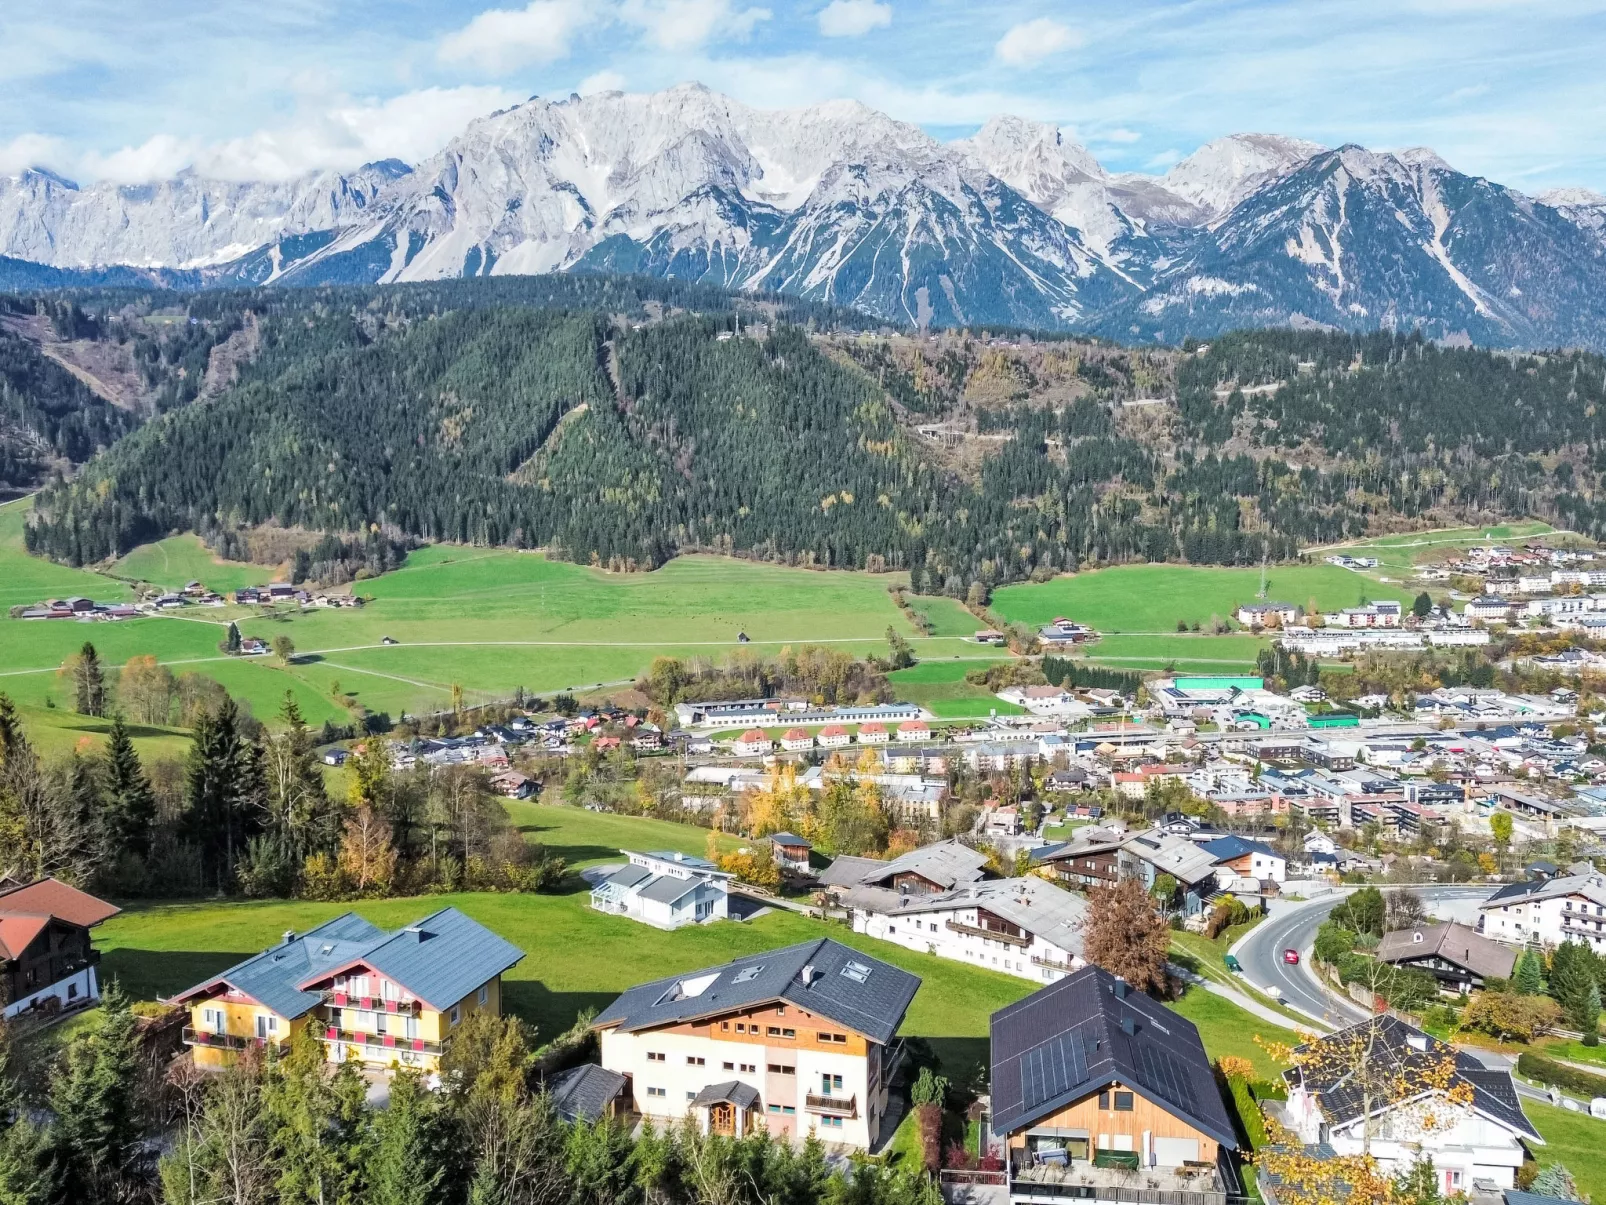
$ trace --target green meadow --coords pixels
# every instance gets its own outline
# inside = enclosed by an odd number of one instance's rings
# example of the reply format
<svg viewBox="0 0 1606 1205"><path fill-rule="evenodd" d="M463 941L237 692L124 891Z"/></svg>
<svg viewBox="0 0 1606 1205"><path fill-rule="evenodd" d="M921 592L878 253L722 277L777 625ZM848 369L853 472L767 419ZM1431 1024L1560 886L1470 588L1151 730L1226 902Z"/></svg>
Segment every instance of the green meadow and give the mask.
<svg viewBox="0 0 1606 1205"><path fill-rule="evenodd" d="M31 498L22 498L0 505L0 616L12 606L33 604L47 598L81 595L104 601L130 601L133 593L127 586L86 570L68 568L28 555L23 544L23 530L32 505Z"/></svg>
<svg viewBox="0 0 1606 1205"><path fill-rule="evenodd" d="M998 699L984 688L964 681L965 673L1005 659L985 656L959 659L926 660L911 668L893 672L888 676L901 700L919 704L940 719L985 718L994 710L999 715L1024 714L1023 708Z"/></svg>
<svg viewBox="0 0 1606 1205"><path fill-rule="evenodd" d="M1121 566L1062 576L1046 583L1005 586L994 593L991 608L1007 621L1042 625L1061 615L1090 625L1105 634L1174 635L1179 621L1207 625L1212 618L1230 619L1239 605L1256 601L1262 572L1257 568L1156 565ZM1266 573L1267 598L1304 606L1313 599L1321 610L1357 605L1362 599L1410 598L1399 588L1368 580L1353 572L1326 564L1269 566ZM1196 656L1210 656L1201 650Z"/></svg>
<svg viewBox="0 0 1606 1205"><path fill-rule="evenodd" d="M1425 561L1441 559L1445 553L1480 544L1516 541L1552 534L1556 530L1544 522L1531 521L1478 528L1465 527L1381 536L1320 550L1320 556L1336 554L1377 557L1380 563L1375 570L1362 571L1371 576L1404 577Z"/></svg>
<svg viewBox="0 0 1606 1205"><path fill-rule="evenodd" d="M199 581L218 593L230 593L244 586L260 585L276 579L275 570L262 566L218 559L194 534L182 534L154 543L140 546L113 564L108 571L111 575L173 589L181 589L191 581Z"/></svg>
<svg viewBox="0 0 1606 1205"><path fill-rule="evenodd" d="M168 996L275 942L287 928L302 932L350 908L383 927L396 927L443 907L457 907L522 949L526 957L507 977L504 997L509 1008L551 1038L569 1027L583 1009L599 1009L630 985L825 935L919 975L923 982L903 1025L903 1035L928 1038L950 1077L968 1075L985 1061L990 1013L1034 990L1026 980L903 949L790 911L774 909L746 922L723 922L666 933L624 918L590 910L588 887L575 875L561 893L533 895L461 894L347 904L267 901L134 904L96 930L104 977L116 977L139 999ZM578 867L620 861L620 847L702 852L708 833L696 827L515 802L508 812L527 834ZM1197 1023L1211 1052L1254 1055L1253 1033L1286 1042L1292 1035L1243 1014L1227 1002L1196 991L1177 1003L1177 1011Z"/></svg>

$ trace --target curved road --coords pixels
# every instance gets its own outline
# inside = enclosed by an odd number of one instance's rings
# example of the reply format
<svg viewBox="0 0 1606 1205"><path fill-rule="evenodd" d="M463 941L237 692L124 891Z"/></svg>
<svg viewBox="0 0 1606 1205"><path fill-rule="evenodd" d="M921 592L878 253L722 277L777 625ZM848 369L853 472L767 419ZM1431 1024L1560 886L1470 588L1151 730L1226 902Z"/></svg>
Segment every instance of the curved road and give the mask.
<svg viewBox="0 0 1606 1205"><path fill-rule="evenodd" d="M1326 991L1309 969L1311 949L1317 929L1347 893L1336 892L1275 915L1253 928L1234 950L1248 981L1259 988L1275 987L1281 992L1284 1003L1329 1027L1342 1027L1369 1015L1363 1007ZM1475 901L1487 897L1489 888L1479 887L1425 885L1413 888L1431 908L1442 903ZM1300 953L1300 963L1293 966L1282 961L1285 949L1294 949Z"/></svg>

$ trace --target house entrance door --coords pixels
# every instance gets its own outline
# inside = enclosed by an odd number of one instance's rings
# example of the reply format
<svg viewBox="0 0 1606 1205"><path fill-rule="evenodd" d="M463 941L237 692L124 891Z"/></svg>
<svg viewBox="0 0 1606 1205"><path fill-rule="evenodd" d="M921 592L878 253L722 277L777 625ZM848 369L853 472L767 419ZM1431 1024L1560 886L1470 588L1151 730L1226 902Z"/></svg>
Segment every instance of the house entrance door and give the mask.
<svg viewBox="0 0 1606 1205"><path fill-rule="evenodd" d="M713 1133L729 1136L734 1135L735 1121L735 1110L733 1105L727 1102L718 1102L709 1106L710 1118L710 1128Z"/></svg>

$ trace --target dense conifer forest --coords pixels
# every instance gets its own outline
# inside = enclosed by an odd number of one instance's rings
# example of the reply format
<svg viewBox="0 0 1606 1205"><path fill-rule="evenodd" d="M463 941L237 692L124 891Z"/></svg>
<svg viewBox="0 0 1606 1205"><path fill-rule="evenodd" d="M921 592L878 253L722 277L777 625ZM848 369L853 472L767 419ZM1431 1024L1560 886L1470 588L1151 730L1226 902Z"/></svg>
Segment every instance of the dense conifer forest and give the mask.
<svg viewBox="0 0 1606 1205"><path fill-rule="evenodd" d="M27 537L32 550L69 563L96 562L172 530L197 529L216 546L264 524L351 537L543 546L569 559L623 569L652 567L683 551L706 550L812 565L909 570L918 589L964 595L1085 565L1144 559L1239 564L1295 557L1300 547L1387 529L1528 515L1606 535L1606 503L1596 497L1606 449L1600 426L1606 359L1579 352L1527 355L1439 346L1413 335L1252 330L1177 349L1128 349L1092 340L955 332L922 335L877 328L860 315L780 298L746 297L677 282L572 275L403 286L169 294L100 292L0 302L7 313L47 312L77 340L123 340L150 385L143 426L73 382L7 388L41 412L64 389L74 399L54 425L57 460L83 464L43 490Z"/></svg>

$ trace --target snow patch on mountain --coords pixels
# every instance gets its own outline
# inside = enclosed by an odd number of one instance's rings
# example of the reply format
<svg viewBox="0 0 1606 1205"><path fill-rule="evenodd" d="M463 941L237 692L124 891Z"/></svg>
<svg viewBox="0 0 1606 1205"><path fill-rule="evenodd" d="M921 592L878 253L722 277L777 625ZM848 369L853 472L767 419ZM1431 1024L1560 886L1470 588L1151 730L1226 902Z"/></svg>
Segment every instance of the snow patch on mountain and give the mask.
<svg viewBox="0 0 1606 1205"><path fill-rule="evenodd" d="M1271 134L1237 134L1211 141L1173 166L1158 181L1163 188L1214 216L1222 215L1261 185L1286 173L1325 149L1319 144L1301 139Z"/></svg>

